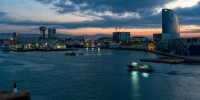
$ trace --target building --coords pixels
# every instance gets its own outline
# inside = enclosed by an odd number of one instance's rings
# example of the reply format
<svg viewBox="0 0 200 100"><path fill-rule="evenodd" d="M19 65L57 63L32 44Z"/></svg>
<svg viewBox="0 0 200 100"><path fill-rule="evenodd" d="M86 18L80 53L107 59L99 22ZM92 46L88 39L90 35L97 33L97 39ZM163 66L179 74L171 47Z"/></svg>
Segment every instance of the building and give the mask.
<svg viewBox="0 0 200 100"><path fill-rule="evenodd" d="M153 34L153 41L161 41L162 39L162 34Z"/></svg>
<svg viewBox="0 0 200 100"><path fill-rule="evenodd" d="M14 41L18 41L19 33L17 32L13 32L13 39Z"/></svg>
<svg viewBox="0 0 200 100"><path fill-rule="evenodd" d="M41 36L39 37L45 39L45 35L46 27L42 26L43 27L39 27Z"/></svg>
<svg viewBox="0 0 200 100"><path fill-rule="evenodd" d="M156 44L156 50L159 51L165 52L169 52L169 42L167 41L157 41Z"/></svg>
<svg viewBox="0 0 200 100"><path fill-rule="evenodd" d="M141 36L136 36L134 37L133 37L129 40L133 43L144 43L148 41L148 38Z"/></svg>
<svg viewBox="0 0 200 100"><path fill-rule="evenodd" d="M109 48L115 48L115 49L119 47L120 44L118 43L110 43Z"/></svg>
<svg viewBox="0 0 200 100"><path fill-rule="evenodd" d="M164 41L168 41L170 39L175 38L179 38L180 36L180 21L177 15L173 10L169 9L162 9L162 40Z"/></svg>
<svg viewBox="0 0 200 100"><path fill-rule="evenodd" d="M101 43L105 43L106 42L110 43L114 40L113 39L112 37L100 37L102 38L98 38L98 42Z"/></svg>
<svg viewBox="0 0 200 100"><path fill-rule="evenodd" d="M50 27L48 30L48 38L52 38L53 37L52 34L52 29Z"/></svg>
<svg viewBox="0 0 200 100"><path fill-rule="evenodd" d="M149 43L148 46L148 48L146 49L151 50L155 50L156 49L156 45L153 43Z"/></svg>
<svg viewBox="0 0 200 100"><path fill-rule="evenodd" d="M19 37L18 40L18 42L22 43L35 44L41 44L48 43L48 44L52 43L58 39L43 39L36 37Z"/></svg>
<svg viewBox="0 0 200 100"><path fill-rule="evenodd" d="M113 42L119 43L120 42L126 42L126 44L129 40L130 42L130 32L113 32Z"/></svg>
<svg viewBox="0 0 200 100"><path fill-rule="evenodd" d="M53 28L49 28L48 31L48 38L56 38L56 29L55 28L51 29Z"/></svg>
<svg viewBox="0 0 200 100"><path fill-rule="evenodd" d="M53 28L52 33L52 38L56 38L56 30L57 29Z"/></svg>
<svg viewBox="0 0 200 100"><path fill-rule="evenodd" d="M170 39L169 42L169 48L170 52L173 52L174 54L189 55L200 55L200 37L195 37L197 38L184 38Z"/></svg>

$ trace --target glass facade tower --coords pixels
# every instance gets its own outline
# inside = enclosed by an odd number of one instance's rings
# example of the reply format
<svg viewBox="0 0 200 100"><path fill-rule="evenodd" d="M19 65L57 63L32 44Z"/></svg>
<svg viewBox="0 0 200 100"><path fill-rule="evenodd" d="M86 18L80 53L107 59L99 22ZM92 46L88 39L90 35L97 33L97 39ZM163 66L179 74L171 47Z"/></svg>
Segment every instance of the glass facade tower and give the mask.
<svg viewBox="0 0 200 100"><path fill-rule="evenodd" d="M162 9L162 40L167 41L170 39L175 38L179 38L180 36L180 21L177 15L173 10L169 9Z"/></svg>

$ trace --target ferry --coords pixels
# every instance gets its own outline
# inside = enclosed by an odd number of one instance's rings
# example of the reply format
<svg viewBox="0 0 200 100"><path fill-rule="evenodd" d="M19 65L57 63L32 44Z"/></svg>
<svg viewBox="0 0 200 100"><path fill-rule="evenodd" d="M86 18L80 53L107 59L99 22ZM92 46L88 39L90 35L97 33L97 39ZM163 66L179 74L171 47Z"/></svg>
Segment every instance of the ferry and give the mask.
<svg viewBox="0 0 200 100"><path fill-rule="evenodd" d="M8 43L7 42L3 42L2 47L1 45L1 50L4 51L10 51L10 47Z"/></svg>
<svg viewBox="0 0 200 100"><path fill-rule="evenodd" d="M154 71L154 68L150 67L152 66L146 65L140 65L136 62L130 62L132 63L126 66L128 67L132 70L144 72L150 72Z"/></svg>

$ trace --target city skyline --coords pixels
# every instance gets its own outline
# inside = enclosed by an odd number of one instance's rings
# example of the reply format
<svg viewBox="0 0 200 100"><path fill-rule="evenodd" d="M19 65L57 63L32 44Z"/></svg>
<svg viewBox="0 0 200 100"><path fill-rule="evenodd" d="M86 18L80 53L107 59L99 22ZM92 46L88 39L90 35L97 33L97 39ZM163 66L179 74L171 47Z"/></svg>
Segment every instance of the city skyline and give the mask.
<svg viewBox="0 0 200 100"><path fill-rule="evenodd" d="M38 27L43 26L50 28L56 28L58 33L66 34L81 35L87 34L89 35L101 33L106 34L111 34L115 31L115 27L118 27L118 31L123 31L130 32L132 36L152 36L153 33L162 33L162 14L161 10L164 8L171 9L175 11L180 19L180 32L181 37L195 37L200 36L200 29L199 25L200 19L200 14L198 9L200 9L200 0L192 0L188 1L182 0L167 0L154 2L154 0L142 0L138 1L130 0L125 0L128 2L124 2L124 0L107 0L109 1L97 0L94 1L88 0L34 0L30 1L24 0L1 0L0 3L1 4L0 9L0 33L8 32L12 32L16 31L20 33L26 33L30 31L30 29L38 29Z"/></svg>

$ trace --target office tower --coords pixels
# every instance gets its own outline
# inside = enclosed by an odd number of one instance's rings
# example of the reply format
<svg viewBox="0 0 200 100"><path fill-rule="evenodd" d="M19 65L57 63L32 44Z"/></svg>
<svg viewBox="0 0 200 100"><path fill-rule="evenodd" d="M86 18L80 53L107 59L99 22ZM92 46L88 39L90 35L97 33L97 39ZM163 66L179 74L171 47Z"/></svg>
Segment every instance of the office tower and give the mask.
<svg viewBox="0 0 200 100"><path fill-rule="evenodd" d="M48 38L52 38L52 29L50 27L48 30Z"/></svg>
<svg viewBox="0 0 200 100"><path fill-rule="evenodd" d="M57 29L53 28L52 33L52 38L56 38L56 30Z"/></svg>
<svg viewBox="0 0 200 100"><path fill-rule="evenodd" d="M175 38L179 38L180 36L180 21L177 15L173 10L169 9L162 9L162 40L167 41L170 39Z"/></svg>

